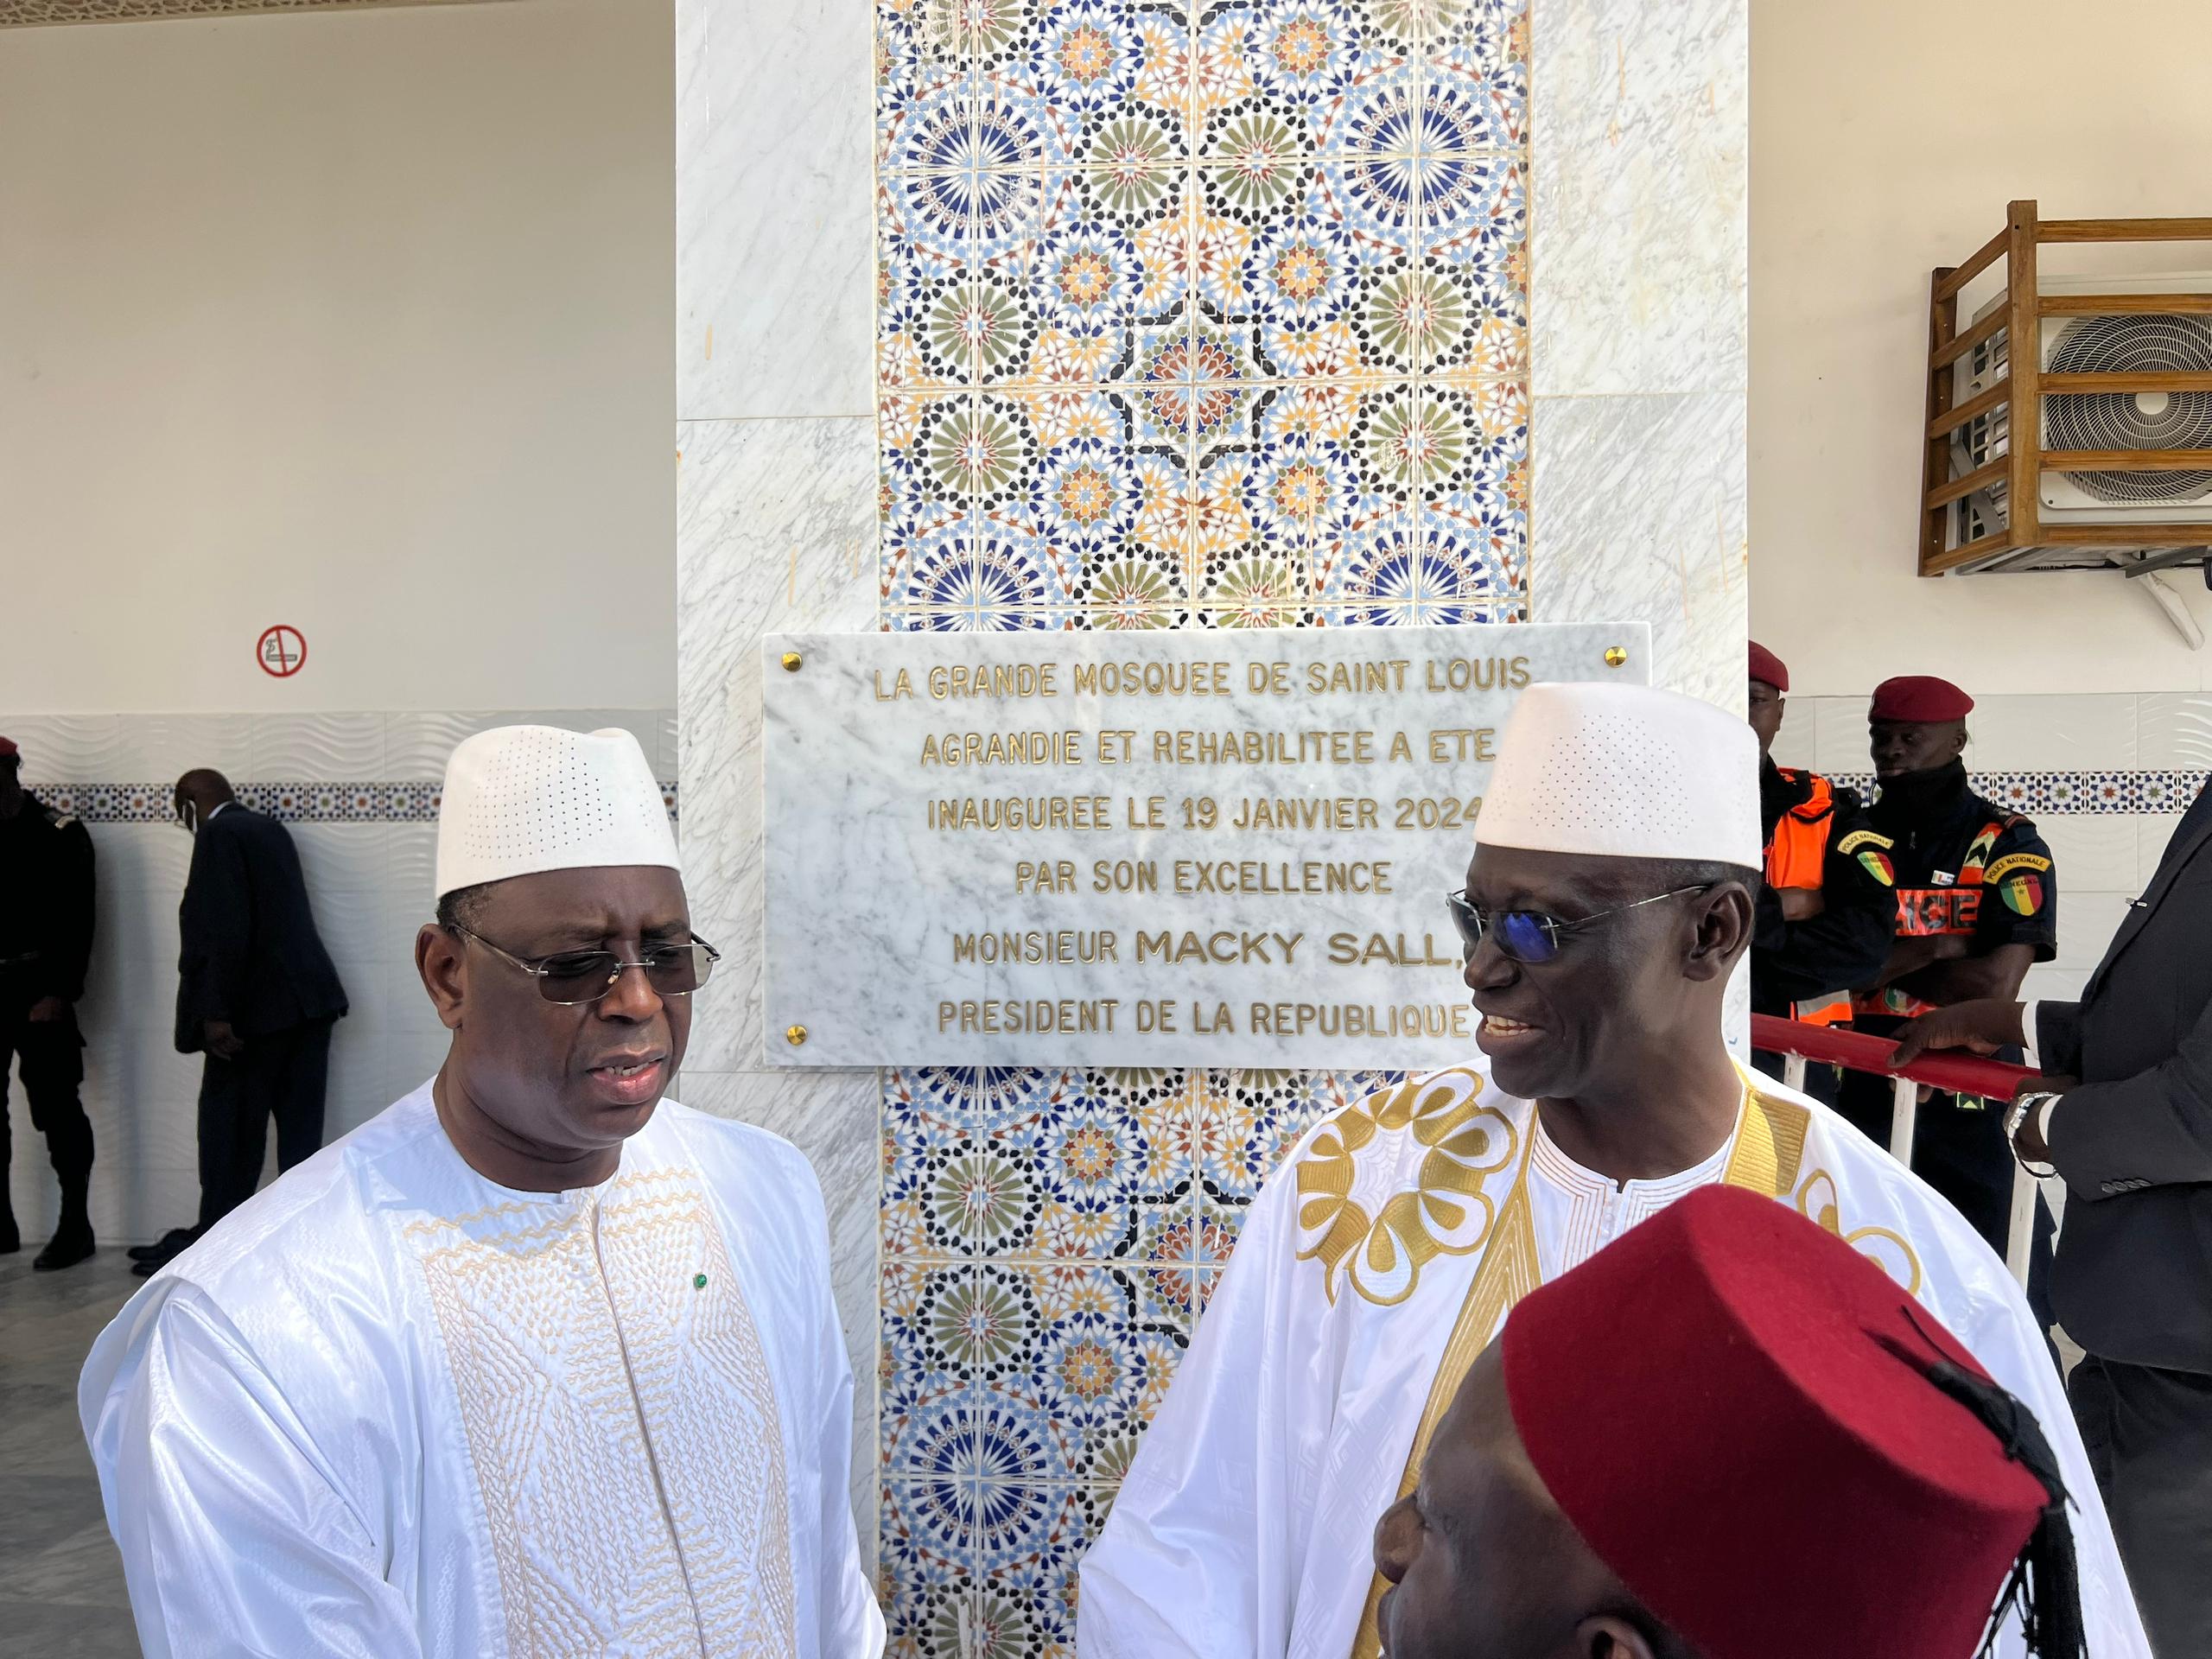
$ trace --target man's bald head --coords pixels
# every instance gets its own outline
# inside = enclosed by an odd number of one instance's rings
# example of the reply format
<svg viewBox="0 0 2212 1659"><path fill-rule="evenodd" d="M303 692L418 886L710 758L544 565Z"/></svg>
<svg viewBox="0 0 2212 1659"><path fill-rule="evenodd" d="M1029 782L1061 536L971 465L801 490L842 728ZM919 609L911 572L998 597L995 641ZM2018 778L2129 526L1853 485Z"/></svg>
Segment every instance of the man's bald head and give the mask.
<svg viewBox="0 0 2212 1659"><path fill-rule="evenodd" d="M172 806L177 817L194 825L205 823L217 807L236 801L232 784L221 772L209 768L194 768L181 774L175 787Z"/></svg>

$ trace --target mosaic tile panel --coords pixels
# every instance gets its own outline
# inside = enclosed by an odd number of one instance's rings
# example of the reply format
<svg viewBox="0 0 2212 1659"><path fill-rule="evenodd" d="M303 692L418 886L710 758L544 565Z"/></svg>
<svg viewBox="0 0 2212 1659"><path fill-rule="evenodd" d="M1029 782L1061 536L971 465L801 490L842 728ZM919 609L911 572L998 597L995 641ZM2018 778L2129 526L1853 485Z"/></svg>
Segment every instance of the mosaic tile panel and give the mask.
<svg viewBox="0 0 2212 1659"><path fill-rule="evenodd" d="M878 0L877 157L880 620L889 630L1351 626L1525 620L1528 613L1527 14L1513 0ZM891 1071L882 1093L882 1587L896 1655L1071 1655L1076 1573L1266 1177L1315 1120L1392 1078L1382 1074L1069 1069Z"/></svg>
<svg viewBox="0 0 2212 1659"><path fill-rule="evenodd" d="M1398 1073L918 1067L884 1073L880 1389L883 1512L880 1583L899 1654L1071 1654L1074 1570L1168 1384L1254 1196L1297 1139L1325 1114L1400 1077Z"/></svg>
<svg viewBox="0 0 2212 1659"><path fill-rule="evenodd" d="M1342 626L1520 619L1527 616L1527 16L1510 0L880 0L877 15L877 326L881 609L891 628Z"/></svg>

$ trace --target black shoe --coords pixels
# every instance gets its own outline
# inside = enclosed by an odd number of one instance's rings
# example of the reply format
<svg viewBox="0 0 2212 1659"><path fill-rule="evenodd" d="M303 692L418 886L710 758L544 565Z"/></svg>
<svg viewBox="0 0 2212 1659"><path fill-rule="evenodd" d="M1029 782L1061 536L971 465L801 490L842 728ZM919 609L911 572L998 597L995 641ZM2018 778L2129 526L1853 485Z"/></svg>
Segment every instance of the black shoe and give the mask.
<svg viewBox="0 0 2212 1659"><path fill-rule="evenodd" d="M125 1254L134 1262L164 1262L197 1240L198 1229L180 1227L173 1229L155 1243L129 1247Z"/></svg>
<svg viewBox="0 0 2212 1659"><path fill-rule="evenodd" d="M10 1212L0 1217L0 1254L11 1254L21 1250L21 1239L18 1227Z"/></svg>
<svg viewBox="0 0 2212 1659"><path fill-rule="evenodd" d="M131 1270L138 1277L149 1277L183 1254L197 1240L197 1230L176 1230L157 1245L138 1249L154 1253L139 1255ZM181 1241L171 1247L168 1239L176 1237L182 1234Z"/></svg>
<svg viewBox="0 0 2212 1659"><path fill-rule="evenodd" d="M91 1257L96 1248L93 1236L89 1225L80 1224L74 1228L66 1227L58 1231L48 1246L33 1260L34 1271L55 1271L73 1266Z"/></svg>

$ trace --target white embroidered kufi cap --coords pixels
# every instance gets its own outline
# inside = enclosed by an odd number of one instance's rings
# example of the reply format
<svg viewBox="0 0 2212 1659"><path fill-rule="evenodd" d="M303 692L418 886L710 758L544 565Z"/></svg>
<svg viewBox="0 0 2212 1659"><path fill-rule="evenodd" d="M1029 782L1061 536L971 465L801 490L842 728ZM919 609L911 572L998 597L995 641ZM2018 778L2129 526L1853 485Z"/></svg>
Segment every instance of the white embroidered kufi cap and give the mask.
<svg viewBox="0 0 2212 1659"><path fill-rule="evenodd" d="M582 734L550 727L520 725L489 729L461 741L448 760L440 811L435 872L437 895L524 874L558 869L625 866L681 867L666 803L636 737L618 728Z"/></svg>
<svg viewBox="0 0 2212 1659"><path fill-rule="evenodd" d="M1478 842L1503 847L1588 855L1722 862L1758 869L1763 865L1758 740L1748 722L1701 700L1661 690L1596 682L1533 684L1522 693L1499 737L1498 754L1476 825Z"/></svg>

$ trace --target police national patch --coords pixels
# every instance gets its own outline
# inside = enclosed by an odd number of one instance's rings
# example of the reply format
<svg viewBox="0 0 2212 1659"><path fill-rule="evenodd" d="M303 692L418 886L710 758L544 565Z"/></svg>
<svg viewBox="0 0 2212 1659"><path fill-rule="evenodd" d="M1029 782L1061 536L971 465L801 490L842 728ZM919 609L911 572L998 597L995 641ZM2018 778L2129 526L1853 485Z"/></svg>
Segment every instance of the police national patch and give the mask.
<svg viewBox="0 0 2212 1659"><path fill-rule="evenodd" d="M1893 841L1869 830L1859 830L1847 835L1838 844L1839 850L1847 855L1854 855L1863 868L1885 887L1894 887L1894 868L1888 854L1894 845Z"/></svg>
<svg viewBox="0 0 2212 1659"><path fill-rule="evenodd" d="M2044 889L2039 875L2024 873L2012 876L2000 884L1999 892L2008 909L2023 917L2033 916L2041 909L2044 901Z"/></svg>

